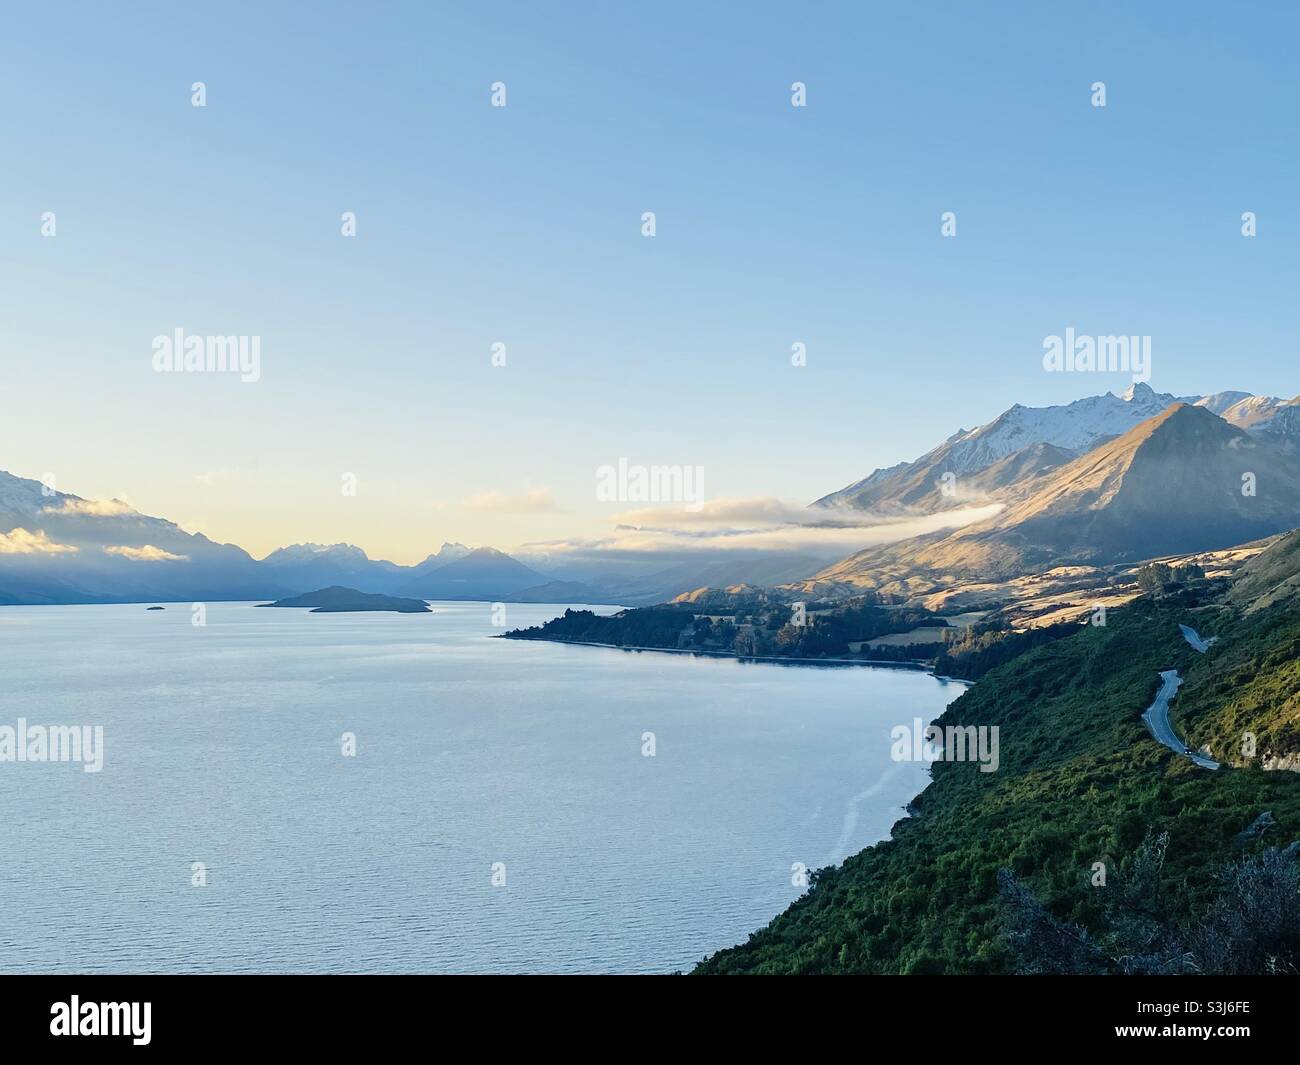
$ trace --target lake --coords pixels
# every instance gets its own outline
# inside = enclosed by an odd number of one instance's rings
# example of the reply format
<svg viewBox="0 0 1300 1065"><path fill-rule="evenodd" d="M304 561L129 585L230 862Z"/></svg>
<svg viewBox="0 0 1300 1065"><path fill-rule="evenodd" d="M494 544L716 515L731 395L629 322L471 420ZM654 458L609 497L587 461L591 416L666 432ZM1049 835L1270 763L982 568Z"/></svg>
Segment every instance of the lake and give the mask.
<svg viewBox="0 0 1300 1065"><path fill-rule="evenodd" d="M819 868L881 839L928 780L925 764L890 761L890 728L937 716L964 687L915 670L807 667L497 639L488 603L435 603L432 615L324 614L211 602L204 627L192 625L190 605L0 607L0 724L103 726L103 769L48 762L0 762L0 970L7 972L672 972L745 938L801 894L791 867ZM511 604L508 627L541 624L564 607ZM343 755L343 734L355 736L355 756Z"/></svg>

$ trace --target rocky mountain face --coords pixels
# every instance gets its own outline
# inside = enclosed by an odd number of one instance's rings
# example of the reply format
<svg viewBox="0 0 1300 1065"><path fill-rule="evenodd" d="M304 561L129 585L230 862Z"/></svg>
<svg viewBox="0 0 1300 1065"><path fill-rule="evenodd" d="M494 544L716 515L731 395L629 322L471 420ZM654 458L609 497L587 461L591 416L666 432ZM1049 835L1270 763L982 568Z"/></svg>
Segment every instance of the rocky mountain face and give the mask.
<svg viewBox="0 0 1300 1065"><path fill-rule="evenodd" d="M1270 416L1257 423L1250 431L1262 438L1269 438L1293 455L1300 455L1300 397L1278 406Z"/></svg>
<svg viewBox="0 0 1300 1065"><path fill-rule="evenodd" d="M911 513L930 513L977 504L1014 501L1036 490L1038 479L1179 403L1195 405L1254 435L1270 436L1287 448L1300 448L1300 403L1241 392L1224 392L1202 397L1175 397L1138 382L1119 397L1111 393L1038 409L1016 404L991 422L972 430L961 430L915 461L877 470L862 480L817 500L812 506L863 510L888 516Z"/></svg>
<svg viewBox="0 0 1300 1065"><path fill-rule="evenodd" d="M990 422L971 430L961 430L915 461L872 472L868 477L816 501L814 507L845 507L888 515L911 512L929 513L997 499L1000 494L1069 461L1107 439L1118 436L1180 401L1174 395L1156 393L1146 384L1135 384L1122 397L1108 393L1057 406L1033 408L1016 404Z"/></svg>
<svg viewBox="0 0 1300 1065"><path fill-rule="evenodd" d="M961 539L999 538L1030 551L1041 549L1055 558L1133 560L1156 555L1228 547L1300 525L1300 467L1269 441L1248 434L1202 408L1179 403L1123 435L1099 447L1047 477L1029 497L998 514L985 530L963 529L954 534Z"/></svg>
<svg viewBox="0 0 1300 1065"><path fill-rule="evenodd" d="M1112 564L1165 555L1233 546L1300 526L1300 464L1286 448L1266 434L1250 434L1212 413L1208 407L1177 403L1132 429L1031 482L1032 489L992 518L945 534L934 534L860 552L818 573L806 585L879 587L883 581L904 581L908 574L943 574L992 579L1058 566Z"/></svg>

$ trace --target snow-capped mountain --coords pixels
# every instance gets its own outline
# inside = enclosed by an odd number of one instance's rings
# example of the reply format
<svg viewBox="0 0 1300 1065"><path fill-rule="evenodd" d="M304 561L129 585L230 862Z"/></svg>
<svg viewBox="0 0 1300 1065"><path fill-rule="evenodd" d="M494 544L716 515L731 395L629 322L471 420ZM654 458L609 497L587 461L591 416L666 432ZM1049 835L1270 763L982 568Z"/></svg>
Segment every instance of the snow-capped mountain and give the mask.
<svg viewBox="0 0 1300 1065"><path fill-rule="evenodd" d="M1204 407L1217 415L1222 416L1225 411L1242 400L1251 398L1252 393L1237 391L1225 391L1201 397L1194 405Z"/></svg>
<svg viewBox="0 0 1300 1065"><path fill-rule="evenodd" d="M322 561L328 559L341 563L347 561L358 563L370 561L364 550L354 545L345 543L326 545L309 542L282 547L270 553L263 561L275 565L288 565Z"/></svg>
<svg viewBox="0 0 1300 1065"><path fill-rule="evenodd" d="M1241 396L1237 400L1224 408L1221 415L1226 421L1258 437L1267 437L1293 454L1300 454L1300 396L1289 400L1268 396L1256 396L1248 394L1224 393L1225 396Z"/></svg>
<svg viewBox="0 0 1300 1065"><path fill-rule="evenodd" d="M1293 454L1300 454L1300 397L1280 407L1273 416L1253 431L1258 436L1271 438Z"/></svg>
<svg viewBox="0 0 1300 1065"><path fill-rule="evenodd" d="M1237 426L1248 431L1262 430L1288 408L1296 405L1297 399L1287 400L1276 397L1249 395L1228 407L1221 413L1224 419Z"/></svg>
<svg viewBox="0 0 1300 1065"><path fill-rule="evenodd" d="M1223 392L1207 396L1180 397L1156 392L1144 383L1135 383L1121 395L1107 393L1041 409L1015 404L992 421L969 431L961 430L913 462L877 470L864 479L816 501L813 506L847 507L889 514L910 511L934 512L992 500L1006 500L1024 491L1037 478L1180 403L1200 406L1251 433L1263 433L1274 423L1279 430L1291 427L1284 417L1276 421L1285 410L1296 411L1295 404L1269 397L1256 397L1244 392ZM950 475L948 491L940 490L944 474Z"/></svg>
<svg viewBox="0 0 1300 1065"><path fill-rule="evenodd" d="M189 534L171 521L143 514L121 500L91 500L50 489L40 482L0 472L0 596L12 602L67 602L229 599L252 598L284 591L271 575L238 546L216 543L201 534Z"/></svg>
<svg viewBox="0 0 1300 1065"><path fill-rule="evenodd" d="M951 469L958 474L976 472L1031 445L1044 443L1076 453L1087 451L1106 439L1123 433L1181 400L1177 396L1154 392L1147 384L1135 383L1121 397L1110 393L1081 399L1065 405L1033 408L1016 404L990 423L970 431L948 445Z"/></svg>
<svg viewBox="0 0 1300 1065"><path fill-rule="evenodd" d="M1224 548L1273 535L1300 526L1300 463L1267 434L1252 434L1197 405L1177 404L1032 483L1032 488L994 516L950 532L933 533L863 550L825 569L798 587L804 592L821 595L832 589L879 588L909 592L954 580L999 580L1069 565L1107 565L1167 555ZM1246 472L1261 486L1256 494L1241 491Z"/></svg>
<svg viewBox="0 0 1300 1065"><path fill-rule="evenodd" d="M456 561L469 555L473 549L459 542L444 542L438 551L429 555L414 568L419 573L428 572L435 568Z"/></svg>
<svg viewBox="0 0 1300 1065"><path fill-rule="evenodd" d="M277 549L262 560L262 565L273 572L279 580L290 587L308 590L335 585L363 588L368 592L389 593L398 583L408 578L410 570L388 560L371 560L360 547L344 543L329 545L303 543Z"/></svg>

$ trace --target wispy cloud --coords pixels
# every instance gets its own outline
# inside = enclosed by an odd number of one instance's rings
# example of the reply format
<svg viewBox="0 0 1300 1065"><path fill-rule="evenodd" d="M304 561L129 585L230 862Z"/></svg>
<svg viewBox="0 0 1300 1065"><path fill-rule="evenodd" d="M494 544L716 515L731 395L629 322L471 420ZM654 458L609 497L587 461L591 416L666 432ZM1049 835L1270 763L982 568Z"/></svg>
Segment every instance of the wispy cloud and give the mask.
<svg viewBox="0 0 1300 1065"><path fill-rule="evenodd" d="M200 484L210 487L219 484L229 483L237 479L239 475L236 471L226 468L217 468L194 475L194 480Z"/></svg>
<svg viewBox="0 0 1300 1065"><path fill-rule="evenodd" d="M655 508L627 512L619 516L619 523L608 537L554 541L526 545L520 550L572 557L729 551L787 551L842 554L927 533L957 528L990 518L1002 509L1001 503L889 520L866 513L805 507L768 498L712 501L696 513L680 508Z"/></svg>
<svg viewBox="0 0 1300 1065"><path fill-rule="evenodd" d="M0 554L64 554L77 552L78 548L74 546L59 544L49 540L43 531L30 532L22 528L16 528L8 533L0 533Z"/></svg>
<svg viewBox="0 0 1300 1065"><path fill-rule="evenodd" d="M45 507L43 512L48 514L70 516L112 517L137 514L138 512L128 503L119 499L105 500L89 500L74 498L66 498L59 505Z"/></svg>
<svg viewBox="0 0 1300 1065"><path fill-rule="evenodd" d="M550 489L536 488L527 491L520 495L510 495L497 491L491 491L474 495L463 502L464 509L480 512L526 514L547 513L559 513L562 509L555 503Z"/></svg>
<svg viewBox="0 0 1300 1065"><path fill-rule="evenodd" d="M616 517L623 527L734 530L791 526L826 529L884 529L894 527L905 528L912 522L930 523L931 528L960 526L979 519L970 515L996 512L998 508L964 508L937 515L886 516L845 508L811 507L767 497L711 500L695 508L660 506L623 512Z"/></svg>
<svg viewBox="0 0 1300 1065"><path fill-rule="evenodd" d="M134 561L178 561L187 560L188 556L178 555L152 545L145 545L141 547L119 546L104 546L103 551L107 554L122 557Z"/></svg>

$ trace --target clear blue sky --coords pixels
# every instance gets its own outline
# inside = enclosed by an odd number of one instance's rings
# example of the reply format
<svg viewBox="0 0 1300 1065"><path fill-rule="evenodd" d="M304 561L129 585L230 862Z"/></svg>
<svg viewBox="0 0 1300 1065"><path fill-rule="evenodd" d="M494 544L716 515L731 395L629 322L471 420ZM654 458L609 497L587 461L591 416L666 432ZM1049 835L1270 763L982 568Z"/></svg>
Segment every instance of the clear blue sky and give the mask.
<svg viewBox="0 0 1300 1065"><path fill-rule="evenodd" d="M352 540L376 555L413 560L448 538L502 545L608 529L613 512L593 499L593 468L617 461L704 465L709 495L807 501L995 415L1013 402L1040 405L1127 386L1127 377L1043 373L1042 337L1065 331L1152 335L1155 389L1183 394L1227 389L1296 394L1300 155L1293 127L1300 108L1299 17L1295 4L454 4L134 4L40 4L6 12L0 43L0 333L4 388L0 468L28 476L57 472L60 488L86 496L127 496L136 506L261 552L292 540ZM174 330L262 336L261 382L152 373L151 338ZM555 508L465 501L529 493ZM359 475L358 498L340 500L341 472ZM958 237L939 237L942 211L957 212ZM359 236L339 236L341 212L357 212ZM1239 216L1257 212L1259 237L1241 237ZM489 344L508 344L508 366L490 367ZM508 107L489 106L492 82L507 83ZM1107 108L1089 106L1092 82L1107 83ZM190 107L192 82L207 83L208 107ZM789 106L794 80L807 83L808 107ZM658 236L640 236L641 212L657 213ZM790 367L792 342L807 343L808 366ZM57 213L57 238L40 236L43 211Z"/></svg>

